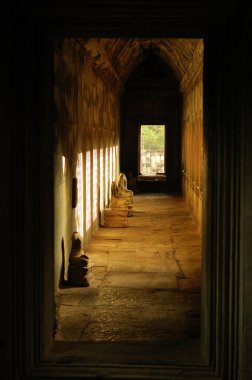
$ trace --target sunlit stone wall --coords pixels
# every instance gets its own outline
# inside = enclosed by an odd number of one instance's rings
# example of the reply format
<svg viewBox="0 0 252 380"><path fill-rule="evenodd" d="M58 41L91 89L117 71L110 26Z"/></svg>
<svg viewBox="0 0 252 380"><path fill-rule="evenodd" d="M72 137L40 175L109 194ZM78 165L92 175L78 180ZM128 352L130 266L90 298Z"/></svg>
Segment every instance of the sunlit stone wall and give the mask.
<svg viewBox="0 0 252 380"><path fill-rule="evenodd" d="M200 77L194 86L185 91L183 95L183 112L182 135L182 171L183 193L192 213L201 230L202 218L202 199L204 195L203 192L203 137L203 84L202 75Z"/></svg>
<svg viewBox="0 0 252 380"><path fill-rule="evenodd" d="M83 236L84 246L91 238L93 233L99 225L102 210L109 204L111 182L118 178L119 170L118 150L119 142L119 101L118 90L115 86L97 65L96 60L86 52L76 39L64 39L55 42L55 60L54 64L55 86L55 119L54 123L55 139L55 256L55 287L57 288L63 278L67 278L68 260L71 248L71 236L74 231L79 231ZM72 207L72 180L77 177L77 204L75 208Z"/></svg>

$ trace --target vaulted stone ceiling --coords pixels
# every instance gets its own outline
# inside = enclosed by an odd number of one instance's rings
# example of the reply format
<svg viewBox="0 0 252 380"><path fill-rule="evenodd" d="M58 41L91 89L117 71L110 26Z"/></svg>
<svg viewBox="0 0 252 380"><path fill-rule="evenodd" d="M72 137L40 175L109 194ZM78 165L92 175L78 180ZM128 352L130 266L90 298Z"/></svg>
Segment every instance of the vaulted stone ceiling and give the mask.
<svg viewBox="0 0 252 380"><path fill-rule="evenodd" d="M136 67L151 51L158 55L169 65L180 85L182 91L189 86L187 85L202 73L203 61L203 39L164 38L146 39L134 38L130 39L116 38L92 38L87 40L78 40L79 44L94 61L96 68L103 71L104 76L110 79L116 87L122 88L129 76Z"/></svg>

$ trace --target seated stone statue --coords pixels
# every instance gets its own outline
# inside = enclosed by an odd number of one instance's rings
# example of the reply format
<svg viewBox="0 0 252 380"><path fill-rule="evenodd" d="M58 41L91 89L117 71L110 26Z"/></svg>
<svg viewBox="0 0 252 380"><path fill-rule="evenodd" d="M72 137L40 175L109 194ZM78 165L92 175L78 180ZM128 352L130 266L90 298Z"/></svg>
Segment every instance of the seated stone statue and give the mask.
<svg viewBox="0 0 252 380"><path fill-rule="evenodd" d="M115 198L118 198L119 196L118 188L115 181L112 181L111 188L111 196Z"/></svg>
<svg viewBox="0 0 252 380"><path fill-rule="evenodd" d="M121 196L127 198L132 198L133 200L133 193L132 191L127 189L127 179L124 173L120 173L119 175L118 184L118 190L119 196Z"/></svg>
<svg viewBox="0 0 252 380"><path fill-rule="evenodd" d="M110 207L114 209L119 209L117 208L123 209L127 209L127 204L128 204L126 199L119 196L119 193L118 188L115 181L113 181L111 187L111 198Z"/></svg>
<svg viewBox="0 0 252 380"><path fill-rule="evenodd" d="M132 191L127 189L127 179L124 173L120 173L119 175L118 184L118 191L119 197L126 199L128 204L128 216L132 216L133 214L133 193Z"/></svg>
<svg viewBox="0 0 252 380"><path fill-rule="evenodd" d="M127 218L128 210L127 208L123 210L124 209L120 209L106 208L104 210L104 220L103 227L118 227L120 228L127 227L129 226Z"/></svg>
<svg viewBox="0 0 252 380"><path fill-rule="evenodd" d="M127 201L123 198L119 197L118 190L118 188L115 182L113 180L111 187L111 197L110 208L108 208L104 209L104 222L103 226L106 227L128 227L128 222L127 218L128 212L128 205Z"/></svg>
<svg viewBox="0 0 252 380"><path fill-rule="evenodd" d="M70 285L77 286L85 286L85 287L89 286L88 280L87 280L86 276L88 272L88 262L89 258L84 252L82 248L82 238L78 232L74 232L72 236L72 246L69 258L68 277L68 281Z"/></svg>

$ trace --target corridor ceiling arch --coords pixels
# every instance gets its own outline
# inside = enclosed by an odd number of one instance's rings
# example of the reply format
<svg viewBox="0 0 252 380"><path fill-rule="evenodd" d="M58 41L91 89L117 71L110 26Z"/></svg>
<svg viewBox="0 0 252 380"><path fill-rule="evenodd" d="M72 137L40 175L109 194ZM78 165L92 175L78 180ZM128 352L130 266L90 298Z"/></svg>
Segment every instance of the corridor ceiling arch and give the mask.
<svg viewBox="0 0 252 380"><path fill-rule="evenodd" d="M176 78L180 83L181 92L186 88L193 78L197 77L202 70L203 56L203 39L183 38L156 38L152 39L142 38L133 38L129 39L119 38L91 38L87 40L78 39L79 46L86 51L89 58L94 59L96 68L103 72L103 76L107 76L113 85L121 90L132 72L147 56L151 51L158 55L162 60L170 66Z"/></svg>

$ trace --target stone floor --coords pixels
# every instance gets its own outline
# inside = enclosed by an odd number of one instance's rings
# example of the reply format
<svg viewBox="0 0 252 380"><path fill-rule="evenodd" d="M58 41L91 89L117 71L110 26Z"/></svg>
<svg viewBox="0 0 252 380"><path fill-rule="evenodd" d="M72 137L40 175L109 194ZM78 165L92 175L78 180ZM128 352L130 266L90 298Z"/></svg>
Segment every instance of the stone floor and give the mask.
<svg viewBox="0 0 252 380"><path fill-rule="evenodd" d="M58 296L59 304L59 319L58 328L55 338L54 356L59 358L64 350L64 358L80 357L84 347L95 347L99 350L109 344L111 355L120 363L145 360L166 362L168 355L164 347L173 347L172 361L178 351L185 350L189 362L191 353L188 344L196 347L200 333L200 286L201 240L195 223L181 198L164 194L140 194L134 196L134 216L129 219L129 228L100 228L88 246L90 287L86 288L65 287L60 289ZM146 359L143 359L143 346L146 353ZM88 352L92 362L92 353Z"/></svg>

